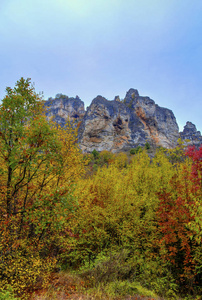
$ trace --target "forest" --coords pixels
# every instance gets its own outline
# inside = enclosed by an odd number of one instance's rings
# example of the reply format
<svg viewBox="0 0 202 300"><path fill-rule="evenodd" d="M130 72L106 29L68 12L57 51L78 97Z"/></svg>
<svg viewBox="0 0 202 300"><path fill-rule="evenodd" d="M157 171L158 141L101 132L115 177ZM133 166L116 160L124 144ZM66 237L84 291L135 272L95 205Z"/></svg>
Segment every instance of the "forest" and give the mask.
<svg viewBox="0 0 202 300"><path fill-rule="evenodd" d="M201 299L202 289L202 146L197 149L193 146L185 147L181 141L175 149L165 149L161 147L153 150L147 142L145 147L133 149L128 153L112 153L104 150L100 153L95 150L89 154L82 154L77 143L77 127L69 123L63 128L51 121L47 122L42 98L35 91L30 79L21 78L13 88L6 88L6 95L0 106L0 291L0 300L29 299L35 300L56 299L183 299Z"/></svg>

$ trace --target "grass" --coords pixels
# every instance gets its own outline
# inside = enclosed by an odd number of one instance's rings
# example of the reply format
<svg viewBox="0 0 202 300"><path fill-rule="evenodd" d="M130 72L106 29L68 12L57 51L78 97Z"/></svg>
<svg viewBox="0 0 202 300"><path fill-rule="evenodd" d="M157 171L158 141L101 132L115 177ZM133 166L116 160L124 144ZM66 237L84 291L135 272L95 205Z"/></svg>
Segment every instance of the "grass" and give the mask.
<svg viewBox="0 0 202 300"><path fill-rule="evenodd" d="M105 283L100 283L93 287L89 285L89 281L77 275L73 274L69 272L60 272L58 273L54 273L52 277L48 288L35 291L29 298L29 300L168 300L167 298L158 297L155 293L143 287L138 283L134 282L130 283L129 281L125 280L116 280L111 282ZM183 300L183 298L179 297L169 298L169 300ZM191 298L187 297L184 300L192 299L198 300L202 298Z"/></svg>
<svg viewBox="0 0 202 300"><path fill-rule="evenodd" d="M84 300L114 300L118 299L131 300L158 300L158 298L151 297L152 294L145 296L136 294L130 295L121 295L126 292L129 287L126 282L112 282L108 284L101 284L95 287L89 287L89 282L76 275L66 272L54 273L49 284L48 288L35 291L30 297L30 300ZM149 293L148 291L144 290L139 286L133 286L135 291L140 292Z"/></svg>

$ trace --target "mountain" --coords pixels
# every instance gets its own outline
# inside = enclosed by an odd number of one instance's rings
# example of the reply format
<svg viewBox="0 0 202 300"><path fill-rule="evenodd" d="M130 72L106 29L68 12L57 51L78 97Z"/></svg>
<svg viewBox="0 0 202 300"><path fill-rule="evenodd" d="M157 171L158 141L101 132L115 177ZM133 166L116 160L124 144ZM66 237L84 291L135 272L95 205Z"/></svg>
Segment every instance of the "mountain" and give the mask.
<svg viewBox="0 0 202 300"><path fill-rule="evenodd" d="M184 131L180 134L176 119L172 111L166 108L158 106L153 100L148 97L140 96L137 90L131 88L126 94L124 100L120 100L119 95L110 101L101 96L97 96L91 103L87 110L84 109L84 103L77 95L76 98L66 96L58 93L55 98L49 98L45 104L48 109L47 114L48 119L52 118L62 126L64 126L67 119L79 125L78 136L78 140L80 147L83 152L91 152L95 149L98 151L106 150L114 152L124 151L139 146L144 146L146 142L155 147L160 146L167 148L172 148L176 146L177 142L180 137L185 141L188 136L190 141L200 141L201 136L194 126L191 122L187 122Z"/></svg>

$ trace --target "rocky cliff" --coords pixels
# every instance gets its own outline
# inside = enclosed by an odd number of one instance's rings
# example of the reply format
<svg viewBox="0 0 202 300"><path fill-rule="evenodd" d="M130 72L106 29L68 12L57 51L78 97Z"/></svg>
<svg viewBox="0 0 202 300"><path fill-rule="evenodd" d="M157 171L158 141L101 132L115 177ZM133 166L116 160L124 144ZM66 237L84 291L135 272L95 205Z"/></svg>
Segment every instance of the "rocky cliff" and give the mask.
<svg viewBox="0 0 202 300"><path fill-rule="evenodd" d="M159 107L153 100L148 97L143 97L139 95L138 91L134 89L130 89L126 94L125 99L121 101L117 95L114 100L110 101L101 96L96 97L86 111L84 109L84 104L78 96L70 98L59 93L55 98L49 98L45 104L48 109L47 114L48 119L52 118L62 126L64 126L67 119L73 120L80 125L78 135L78 141L83 152L90 152L96 149L97 151L108 150L114 152L124 151L139 145L143 146L147 142L155 146L162 146L168 148L176 147L179 136L179 129L174 115L172 111L166 108Z"/></svg>
<svg viewBox="0 0 202 300"><path fill-rule="evenodd" d="M83 152L89 152L96 148L97 151L108 150L114 152L124 151L139 145L143 146L147 142L153 145L171 148L176 146L179 135L179 129L174 115L172 111L168 109L160 107L152 100L148 97L139 96L138 90L130 89L127 93L125 99L121 102L118 96L112 101L107 100L101 96L97 96L92 102L83 119L79 131L79 140L80 146Z"/></svg>
<svg viewBox="0 0 202 300"><path fill-rule="evenodd" d="M92 152L95 148L97 151L108 150L114 152L124 151L139 146L144 146L146 142L154 146L161 146L167 148L171 148L176 146L179 137L183 140L186 145L194 145L198 146L202 144L202 137L200 131L197 131L196 127L192 122L187 122L184 128L183 132L179 132L178 126L174 115L172 111L166 108L159 107L153 100L148 97L140 96L136 89L130 89L126 94L124 100L120 100L119 95L110 101L101 96L96 97L85 112L84 103L77 95L75 98L66 96L58 93L55 98L50 98L45 103L47 110L47 118L54 120L63 127L68 119L79 125L78 138L79 145L83 152Z"/></svg>
<svg viewBox="0 0 202 300"><path fill-rule="evenodd" d="M180 137L183 141L185 145L191 145L200 146L202 143L202 137L200 131L197 131L196 127L193 123L188 121L184 127L184 129L181 133L180 131Z"/></svg>
<svg viewBox="0 0 202 300"><path fill-rule="evenodd" d="M77 123L83 119L85 112L84 107L84 103L77 95L74 99L73 97L69 98L68 96L60 94L57 94L55 98L49 98L45 103L45 105L47 109L47 117L48 119L52 119L62 126L64 126L67 120L68 119Z"/></svg>

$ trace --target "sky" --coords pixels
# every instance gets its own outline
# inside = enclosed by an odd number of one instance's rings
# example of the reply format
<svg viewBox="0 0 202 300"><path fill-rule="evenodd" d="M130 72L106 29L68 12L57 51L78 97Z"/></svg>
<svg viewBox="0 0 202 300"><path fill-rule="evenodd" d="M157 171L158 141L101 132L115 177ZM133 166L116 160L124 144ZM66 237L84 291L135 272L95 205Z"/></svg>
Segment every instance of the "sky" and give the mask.
<svg viewBox="0 0 202 300"><path fill-rule="evenodd" d="M53 97L58 93L62 93L71 97L79 96L84 102L88 107L93 99L99 94L111 101L118 94L122 99L130 88L136 88L141 96L148 96L160 106L172 109L176 118L181 131L187 121L192 121L202 133L202 0L196 0L0 0L0 100L5 96L5 90L7 86L14 87L16 81L22 77L31 78L37 92L43 92L44 98Z"/></svg>

